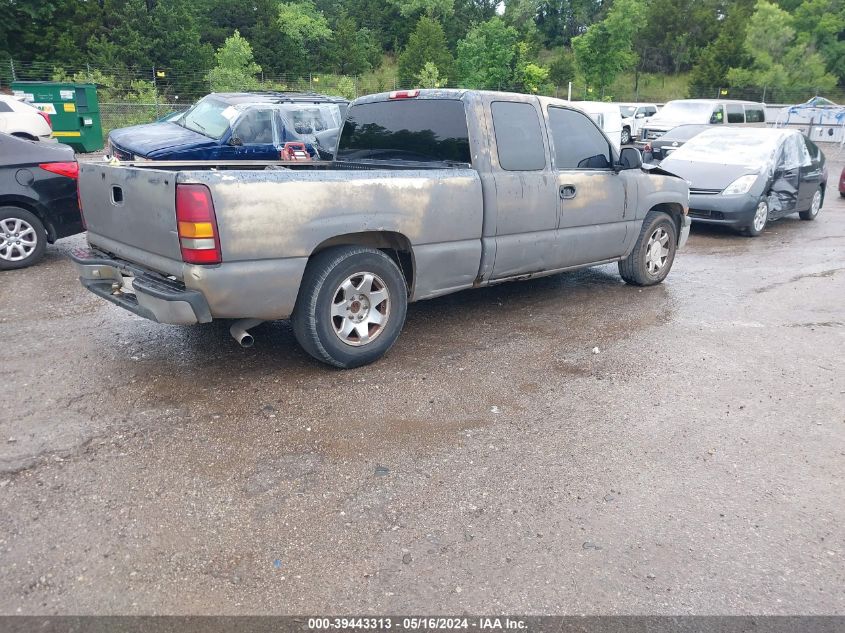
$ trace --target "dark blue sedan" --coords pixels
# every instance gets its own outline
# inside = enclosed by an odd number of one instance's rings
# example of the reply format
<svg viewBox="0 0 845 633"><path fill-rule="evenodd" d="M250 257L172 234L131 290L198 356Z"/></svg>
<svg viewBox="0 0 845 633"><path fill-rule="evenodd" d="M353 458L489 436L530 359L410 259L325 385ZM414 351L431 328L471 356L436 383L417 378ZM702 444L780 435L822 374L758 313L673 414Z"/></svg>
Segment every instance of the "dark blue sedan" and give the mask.
<svg viewBox="0 0 845 633"><path fill-rule="evenodd" d="M108 153L121 160L278 160L285 144L291 142L304 143L309 153L315 157L319 151L334 149L326 146L335 138L344 118L348 101L341 98L312 94L267 92L263 93L213 93L203 98L183 114L171 120L113 130L109 135Z"/></svg>

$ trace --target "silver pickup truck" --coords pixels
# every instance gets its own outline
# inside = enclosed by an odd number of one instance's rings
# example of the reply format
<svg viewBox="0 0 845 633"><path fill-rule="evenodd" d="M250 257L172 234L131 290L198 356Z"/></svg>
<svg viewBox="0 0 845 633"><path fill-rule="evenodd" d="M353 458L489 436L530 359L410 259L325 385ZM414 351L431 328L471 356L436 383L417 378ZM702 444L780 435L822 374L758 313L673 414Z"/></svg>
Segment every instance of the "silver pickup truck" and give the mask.
<svg viewBox="0 0 845 633"><path fill-rule="evenodd" d="M642 171L639 151L628 147L617 155L610 141L589 117L562 100L536 96L462 90L414 90L367 96L351 104L331 162L260 164L81 163L79 188L90 248L72 254L83 285L98 296L159 323L184 324L237 318L230 331L244 346L253 343L247 330L265 320L291 318L297 341L316 359L345 369L366 364L380 358L396 341L405 320L407 303L465 289L617 261L623 280L644 287L664 280L689 231L687 182L671 175Z"/></svg>

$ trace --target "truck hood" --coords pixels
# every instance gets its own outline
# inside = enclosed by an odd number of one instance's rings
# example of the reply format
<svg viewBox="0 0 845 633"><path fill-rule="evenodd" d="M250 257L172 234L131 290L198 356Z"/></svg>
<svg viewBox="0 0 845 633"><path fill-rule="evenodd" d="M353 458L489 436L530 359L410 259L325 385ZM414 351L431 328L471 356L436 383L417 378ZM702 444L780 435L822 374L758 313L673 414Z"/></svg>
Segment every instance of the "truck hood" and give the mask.
<svg viewBox="0 0 845 633"><path fill-rule="evenodd" d="M109 135L109 139L119 147L142 157L164 157L167 153L181 149L211 147L218 144L215 140L171 122L162 122L139 125L113 130Z"/></svg>
<svg viewBox="0 0 845 633"><path fill-rule="evenodd" d="M758 175L761 169L747 166L713 163L697 162L675 159L671 155L660 163L659 169L676 175L688 181L692 190L693 189L722 190L742 176L750 174Z"/></svg>

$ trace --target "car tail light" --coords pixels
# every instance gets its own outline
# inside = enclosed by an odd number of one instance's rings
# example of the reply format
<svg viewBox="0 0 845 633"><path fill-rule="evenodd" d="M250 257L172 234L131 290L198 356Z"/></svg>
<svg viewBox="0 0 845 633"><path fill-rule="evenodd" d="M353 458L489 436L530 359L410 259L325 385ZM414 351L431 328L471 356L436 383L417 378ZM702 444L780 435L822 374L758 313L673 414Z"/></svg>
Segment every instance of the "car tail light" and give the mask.
<svg viewBox="0 0 845 633"><path fill-rule="evenodd" d="M651 143L647 143L644 147L644 151L647 152L653 152L653 149Z"/></svg>
<svg viewBox="0 0 845 633"><path fill-rule="evenodd" d="M52 124L51 119L49 113L46 112L41 110L38 110L38 112L44 119L52 131Z"/></svg>
<svg viewBox="0 0 845 633"><path fill-rule="evenodd" d="M78 177L79 167L77 162L73 161L74 162L66 162L44 163L38 165L40 169L76 180Z"/></svg>
<svg viewBox="0 0 845 633"><path fill-rule="evenodd" d="M414 98L420 95L420 89L415 89L413 90L408 90L392 91L389 95L389 99L397 99Z"/></svg>
<svg viewBox="0 0 845 633"><path fill-rule="evenodd" d="M220 242L213 202L208 187L198 184L176 184L176 214L182 259L185 263L200 264L219 264L222 260Z"/></svg>

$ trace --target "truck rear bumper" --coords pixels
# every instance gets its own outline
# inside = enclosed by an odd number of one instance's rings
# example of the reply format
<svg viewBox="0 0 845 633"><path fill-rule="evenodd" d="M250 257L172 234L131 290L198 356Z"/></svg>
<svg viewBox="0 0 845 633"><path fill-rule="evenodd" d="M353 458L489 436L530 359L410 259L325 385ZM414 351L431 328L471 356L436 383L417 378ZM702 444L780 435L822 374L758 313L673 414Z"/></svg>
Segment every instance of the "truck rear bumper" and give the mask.
<svg viewBox="0 0 845 633"><path fill-rule="evenodd" d="M212 316L208 304L202 293L184 287L182 283L142 269L94 250L76 249L70 255L80 276L80 281L85 288L104 299L145 318L161 323L184 325L189 324L211 322Z"/></svg>

